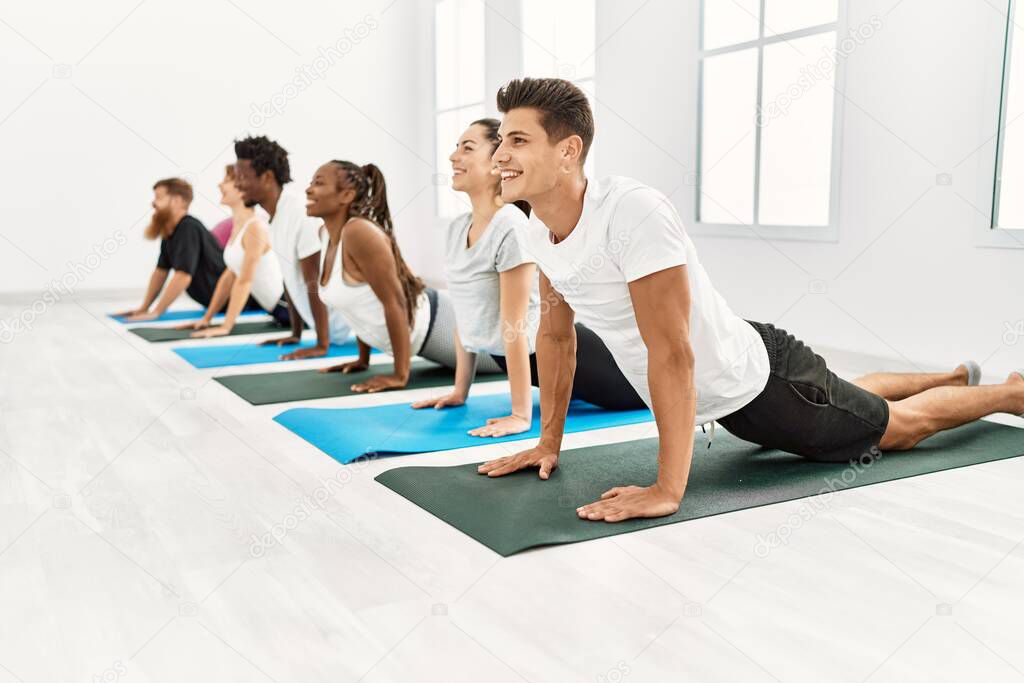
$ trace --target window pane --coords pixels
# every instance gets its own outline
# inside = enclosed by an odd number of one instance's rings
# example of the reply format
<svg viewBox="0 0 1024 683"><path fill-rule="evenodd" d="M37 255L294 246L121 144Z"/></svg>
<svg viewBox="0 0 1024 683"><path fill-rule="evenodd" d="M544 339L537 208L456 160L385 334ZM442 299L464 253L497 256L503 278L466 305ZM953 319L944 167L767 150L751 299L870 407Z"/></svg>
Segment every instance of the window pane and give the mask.
<svg viewBox="0 0 1024 683"><path fill-rule="evenodd" d="M460 136L472 121L483 118L485 114L483 104L478 104L463 108L442 113L437 116L436 129L436 143L437 153L435 177L437 185L437 202L438 214L443 217L452 217L471 210L470 202L464 194L453 191L450 186L451 164L448 158L454 150Z"/></svg>
<svg viewBox="0 0 1024 683"><path fill-rule="evenodd" d="M772 36L837 21L838 15L838 0L766 0L765 13L765 35Z"/></svg>
<svg viewBox="0 0 1024 683"><path fill-rule="evenodd" d="M560 0L553 2L546 0L522 0L523 53L524 75L536 77L559 77L571 80L592 77L594 73L594 54L596 37L594 0Z"/></svg>
<svg viewBox="0 0 1024 683"><path fill-rule="evenodd" d="M1007 99L1003 133L998 214L996 223L998 227L1009 229L1024 229L1024 145L1024 31L1016 29L1013 36L1011 60L1004 88Z"/></svg>
<svg viewBox="0 0 1024 683"><path fill-rule="evenodd" d="M436 4L435 16L436 102L437 109L445 109L484 99L484 11L483 4L477 0L442 0Z"/></svg>
<svg viewBox="0 0 1024 683"><path fill-rule="evenodd" d="M757 49L748 49L704 59L703 65L702 130L701 129L700 221L715 223L748 224L753 222L754 173L757 79Z"/></svg>
<svg viewBox="0 0 1024 683"><path fill-rule="evenodd" d="M703 49L709 50L754 40L759 37L760 0L703 0Z"/></svg>
<svg viewBox="0 0 1024 683"><path fill-rule="evenodd" d="M829 224L834 96L834 69L820 69L819 59L826 49L835 45L835 31L765 46L762 109L759 121L762 127L759 224L822 226Z"/></svg>

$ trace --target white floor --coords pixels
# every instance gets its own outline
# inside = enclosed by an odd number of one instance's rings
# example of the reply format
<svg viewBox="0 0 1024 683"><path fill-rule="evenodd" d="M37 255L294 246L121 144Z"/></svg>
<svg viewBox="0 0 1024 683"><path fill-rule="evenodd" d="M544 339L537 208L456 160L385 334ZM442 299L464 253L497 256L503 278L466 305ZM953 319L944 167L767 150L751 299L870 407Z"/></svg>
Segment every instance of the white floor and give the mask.
<svg viewBox="0 0 1024 683"><path fill-rule="evenodd" d="M342 467L269 420L281 406L251 407L170 352L169 345L145 343L102 314L127 301L83 300L58 304L38 316L33 329L0 348L0 683L86 681L336 682L341 681L768 681L1020 681L1024 676L1024 459L1014 459L839 493L805 520L806 501L769 506L602 540L532 551L505 560L372 481L378 472L400 465L472 463L514 449L507 444ZM649 425L567 436L568 447L653 435ZM305 516L257 558L252 539ZM758 552L758 541L782 530L789 542L768 552ZM843 374L859 371L866 360L844 355L837 368ZM291 517L326 490L324 509ZM394 401L394 395L344 399L346 405ZM21 306L0 304L0 321L21 313Z"/></svg>

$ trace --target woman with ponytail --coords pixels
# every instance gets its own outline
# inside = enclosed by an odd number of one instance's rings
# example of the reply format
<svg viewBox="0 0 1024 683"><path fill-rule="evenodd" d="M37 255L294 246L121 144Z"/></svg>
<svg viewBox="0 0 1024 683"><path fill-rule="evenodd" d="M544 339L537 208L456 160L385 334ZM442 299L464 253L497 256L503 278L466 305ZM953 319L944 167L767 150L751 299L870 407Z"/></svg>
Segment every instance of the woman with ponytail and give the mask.
<svg viewBox="0 0 1024 683"><path fill-rule="evenodd" d="M499 144L499 120L487 118L473 122L460 138L451 156L453 189L467 194L473 208L450 223L446 243L446 275L456 314L457 330L453 331L458 358L454 391L444 397L412 403L414 408L455 406L465 403L477 364L493 360L509 375L512 414L488 419L488 424L470 432L475 435L498 437L530 430L533 410L531 385L538 386L538 369L534 351L539 321L538 273L533 259L520 245L520 232L526 229L530 208L524 201L505 206L500 197L500 179L494 175L491 158ZM576 323L577 357L572 396L609 409L643 408L645 404L626 379L597 335L582 325Z"/></svg>
<svg viewBox="0 0 1024 683"><path fill-rule="evenodd" d="M454 327L454 312L447 294L428 288L410 270L402 257L394 235L384 178L379 168L372 164L360 166L348 161L335 160L320 166L306 191L308 215L323 218L319 293L325 304L343 315L358 338L359 359L328 368L322 372L355 372L368 368L371 347L392 354L395 368L390 375L379 375L351 387L354 391L371 393L405 387L409 379L411 356L418 355L450 368L456 368L457 356L451 332ZM499 371L492 363L491 371Z"/></svg>

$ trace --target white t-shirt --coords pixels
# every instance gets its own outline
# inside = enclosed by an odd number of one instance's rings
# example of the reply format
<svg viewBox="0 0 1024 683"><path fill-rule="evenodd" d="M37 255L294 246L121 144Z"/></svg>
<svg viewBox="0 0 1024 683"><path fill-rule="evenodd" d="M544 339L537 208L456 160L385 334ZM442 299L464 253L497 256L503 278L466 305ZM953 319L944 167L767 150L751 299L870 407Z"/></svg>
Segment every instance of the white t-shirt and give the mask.
<svg viewBox="0 0 1024 683"><path fill-rule="evenodd" d="M689 340L695 356L695 383L697 394L697 424L709 422L737 411L757 396L767 384L770 369L767 351L758 331L732 311L721 295L715 290L676 211L664 195L627 177L612 177L588 183L580 222L561 243L553 244L549 229L535 216L530 220L523 245L553 286L576 313L576 319L594 331L606 344L621 370L649 407L652 403L648 381L648 353L637 326L628 283L668 268L686 264L691 298Z"/></svg>
<svg viewBox="0 0 1024 683"><path fill-rule="evenodd" d="M505 356L505 348L500 309L500 273L533 261L520 248L521 233L529 220L519 207L509 204L497 211L483 233L471 247L467 247L467 240L472 221L472 214L468 213L456 218L449 227L446 243L446 279L454 307L460 340L467 351ZM532 282L524 331L531 353L534 349L539 317L538 313L539 301L537 279L535 275Z"/></svg>
<svg viewBox="0 0 1024 683"><path fill-rule="evenodd" d="M309 328L314 330L315 324L309 302L307 288L302 274L300 260L320 252L319 228L323 221L306 215L305 200L300 194L284 191L280 195L274 216L269 222L271 246L279 260L285 288L295 309ZM351 332L345 320L339 313L329 312L329 333L331 343L342 344L351 337Z"/></svg>

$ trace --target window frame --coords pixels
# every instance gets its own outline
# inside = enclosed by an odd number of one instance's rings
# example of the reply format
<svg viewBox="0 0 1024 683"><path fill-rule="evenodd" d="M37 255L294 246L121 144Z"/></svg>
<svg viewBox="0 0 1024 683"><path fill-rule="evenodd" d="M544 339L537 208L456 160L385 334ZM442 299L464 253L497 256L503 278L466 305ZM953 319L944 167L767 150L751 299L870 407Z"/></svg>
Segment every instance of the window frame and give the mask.
<svg viewBox="0 0 1024 683"><path fill-rule="evenodd" d="M832 126L832 151L831 156L828 224L819 226L767 224L759 223L761 175L761 126L755 126L754 186L754 222L741 224L721 223L701 221L703 149L704 67L706 58L757 48L757 112L763 105L764 47L794 39L834 31L838 39L848 28L848 0L838 0L838 12L836 21L767 37L764 23L766 0L760 0L760 15L757 39L709 50L704 47L705 0L701 0L699 7L697 73L695 171L686 175L687 184L693 186L693 222L689 230L692 234L708 236L826 242L839 242L840 185L843 123L845 103L841 93L845 92L846 78L845 60L837 60L835 67Z"/></svg>
<svg viewBox="0 0 1024 683"><path fill-rule="evenodd" d="M974 232L974 243L976 247L991 248L1024 249L1024 230L1000 227L998 221L1003 157L1004 133L1008 102L1006 89L1011 68L1013 52L1013 38L1017 0L1007 0L1007 11L1002 43L999 49L1001 56L1001 69L992 70L986 80L986 95L985 110L995 109L998 113L996 122L995 145L992 156L979 153L977 206L987 207L989 212L984 221ZM983 134L991 136L990 129Z"/></svg>
<svg viewBox="0 0 1024 683"><path fill-rule="evenodd" d="M438 87L437 39L438 33L438 6L443 0L434 0L431 8L432 14L432 26L433 30L431 42L432 76L431 82L432 90L434 153L435 162L440 159L442 141L438 139L437 133L439 120L442 115L471 107L481 107L486 116L486 99L472 102L461 102L449 107L440 108L437 97ZM445 220L452 220L461 214L446 215L441 212L440 186L450 188L451 180L451 172L444 171L440 168L435 168L433 200L435 216ZM486 98L487 59L486 10L485 8L483 25L484 35L484 49L482 53L484 81L483 95ZM443 176L447 179L444 184L437 182L438 176ZM454 150L455 141L450 141L450 145Z"/></svg>

